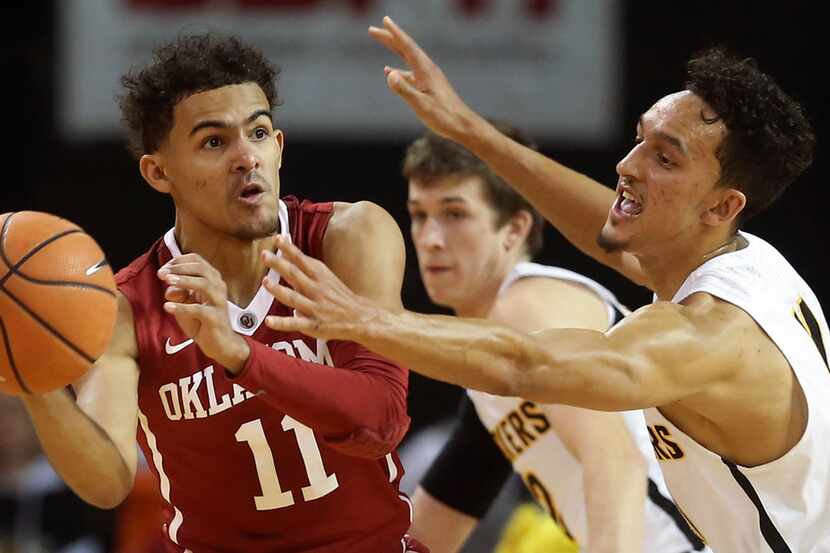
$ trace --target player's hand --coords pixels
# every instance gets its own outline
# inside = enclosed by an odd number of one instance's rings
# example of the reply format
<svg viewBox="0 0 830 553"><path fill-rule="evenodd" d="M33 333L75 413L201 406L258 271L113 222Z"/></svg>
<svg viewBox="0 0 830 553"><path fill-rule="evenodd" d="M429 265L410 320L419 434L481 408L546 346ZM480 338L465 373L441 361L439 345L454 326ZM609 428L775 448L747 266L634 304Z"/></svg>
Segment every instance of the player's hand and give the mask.
<svg viewBox="0 0 830 553"><path fill-rule="evenodd" d="M463 102L447 79L442 71L418 45L415 41L387 16L383 20L383 28L369 26L369 35L401 58L409 66L408 70L388 67L384 68L388 87L408 103L417 116L438 135L455 140L461 139L474 120L480 117Z"/></svg>
<svg viewBox="0 0 830 553"><path fill-rule="evenodd" d="M263 278L263 285L278 301L294 310L294 316L284 317L270 316L265 319L266 326L279 331L295 331L324 340L333 339L353 340L355 330L361 328L380 308L367 299L354 293L321 261L305 255L285 238L277 237L276 245L281 255L266 251L262 253L265 264L277 272L290 287L286 286L267 277Z"/></svg>
<svg viewBox="0 0 830 553"><path fill-rule="evenodd" d="M233 331L228 318L227 297L227 287L219 272L198 254L192 253L174 258L159 269L158 277L169 285L165 292L164 310L173 315L186 336L192 338L205 355L217 361L233 373L237 373L241 369L250 353L249 347L243 338Z"/></svg>

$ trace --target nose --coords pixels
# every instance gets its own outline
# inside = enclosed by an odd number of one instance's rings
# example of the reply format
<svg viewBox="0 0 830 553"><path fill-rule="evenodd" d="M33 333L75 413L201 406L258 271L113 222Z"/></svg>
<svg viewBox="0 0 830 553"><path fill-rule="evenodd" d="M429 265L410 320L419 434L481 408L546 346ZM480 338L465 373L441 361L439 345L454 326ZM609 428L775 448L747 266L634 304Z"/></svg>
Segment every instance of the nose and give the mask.
<svg viewBox="0 0 830 553"><path fill-rule="evenodd" d="M445 244L443 229L439 223L433 219L427 217L421 225L420 229L416 233L415 242L418 247L430 250L439 250L444 248Z"/></svg>
<svg viewBox="0 0 830 553"><path fill-rule="evenodd" d="M616 168L617 173L622 177L628 177L637 180L637 161L640 145L637 144L617 163Z"/></svg>
<svg viewBox="0 0 830 553"><path fill-rule="evenodd" d="M249 142L244 136L237 141L233 159L233 171L245 174L259 168L261 162L257 151L254 145Z"/></svg>

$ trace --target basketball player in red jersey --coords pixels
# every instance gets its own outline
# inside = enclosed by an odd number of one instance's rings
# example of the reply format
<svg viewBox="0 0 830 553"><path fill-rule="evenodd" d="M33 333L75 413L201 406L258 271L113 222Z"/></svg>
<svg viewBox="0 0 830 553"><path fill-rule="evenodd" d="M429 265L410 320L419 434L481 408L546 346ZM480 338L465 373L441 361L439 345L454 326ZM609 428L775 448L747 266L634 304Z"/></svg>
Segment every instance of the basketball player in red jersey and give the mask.
<svg viewBox="0 0 830 553"><path fill-rule="evenodd" d="M155 189L172 197L176 208L175 225L144 254L118 273L119 313L111 346L76 387L77 401L65 391L24 399L49 459L69 485L86 501L102 507L115 507L130 493L136 469L135 435L158 480L166 511L164 529L168 552L277 552L397 553L407 549L404 533L412 520L409 502L397 489L403 472L394 450L409 426L406 411L407 371L352 342L315 340L299 333L275 332L262 323L266 316L291 314L261 286L262 277L280 278L263 264L260 251L271 250L279 235L326 264L357 292L392 308L399 308L404 259L403 241L397 224L375 204L313 203L279 195L279 171L284 138L271 117L277 99L274 68L257 51L235 39L206 35L183 37L157 50L152 63L121 78L126 92L119 100L144 179Z"/></svg>

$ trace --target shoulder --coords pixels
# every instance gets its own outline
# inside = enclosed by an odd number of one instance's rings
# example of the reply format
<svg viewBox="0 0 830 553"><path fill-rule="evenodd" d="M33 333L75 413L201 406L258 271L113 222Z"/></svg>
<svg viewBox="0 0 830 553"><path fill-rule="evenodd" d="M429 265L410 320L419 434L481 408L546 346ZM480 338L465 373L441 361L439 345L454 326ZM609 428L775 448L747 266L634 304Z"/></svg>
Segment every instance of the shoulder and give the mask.
<svg viewBox="0 0 830 553"><path fill-rule="evenodd" d="M119 288L126 286L134 285L135 281L148 271L152 270L151 252L147 252L134 260L128 265L119 270L115 275L115 280Z"/></svg>
<svg viewBox="0 0 830 553"><path fill-rule="evenodd" d="M323 242L323 252L324 260L329 266L346 252L352 260L356 255L362 258L402 258L404 254L403 238L400 229L395 221L387 211L377 204L367 201L354 202L356 203L333 202L333 212Z"/></svg>
<svg viewBox="0 0 830 553"><path fill-rule="evenodd" d="M550 277L525 277L516 281L500 294L494 303L488 318L513 326L528 332L554 327L589 328L604 331L609 325L608 309L601 297L591 289L578 283Z"/></svg>
<svg viewBox="0 0 830 553"><path fill-rule="evenodd" d="M660 301L640 308L615 326L610 334L627 341L636 335L635 343L659 343L669 347L683 345L686 349L698 351L704 358L713 358L723 354L721 361L729 360L723 364L733 366L740 365L739 360L748 358L743 353L759 352L759 346L768 342L766 336L754 320L744 311L735 305L704 292L696 292L679 303Z"/></svg>
<svg viewBox="0 0 830 553"><path fill-rule="evenodd" d="M400 293L405 265L405 249L402 234L396 222L387 211L372 202L362 201L354 203L336 202L323 242L322 260L333 272L357 294L380 300L385 305L396 308L400 307Z"/></svg>
<svg viewBox="0 0 830 553"><path fill-rule="evenodd" d="M746 329L751 328L760 329L751 316L739 307L714 295L704 292L698 292L691 295L678 304L666 304L666 302L660 302L652 305L661 311L674 310L692 325L703 326L719 333L729 329ZM677 307L668 307L673 305Z"/></svg>
<svg viewBox="0 0 830 553"><path fill-rule="evenodd" d="M358 237L364 238L375 234L393 231L400 233L397 223L385 209L375 203L368 201L360 201L355 203L341 202L333 202L333 212L329 224L327 235L331 235L336 240L352 240Z"/></svg>

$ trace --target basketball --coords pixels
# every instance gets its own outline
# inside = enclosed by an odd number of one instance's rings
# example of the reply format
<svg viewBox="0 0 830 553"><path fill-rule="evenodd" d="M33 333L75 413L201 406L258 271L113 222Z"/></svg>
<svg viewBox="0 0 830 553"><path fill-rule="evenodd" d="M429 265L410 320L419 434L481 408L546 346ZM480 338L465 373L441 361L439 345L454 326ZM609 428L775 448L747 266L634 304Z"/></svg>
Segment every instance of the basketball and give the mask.
<svg viewBox="0 0 830 553"><path fill-rule="evenodd" d="M85 374L107 347L113 331L117 309L114 277L103 253L95 240L72 222L47 213L31 211L0 214L0 391L12 395L40 394L66 386Z"/></svg>

